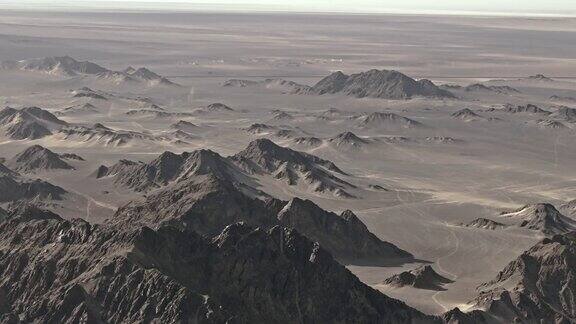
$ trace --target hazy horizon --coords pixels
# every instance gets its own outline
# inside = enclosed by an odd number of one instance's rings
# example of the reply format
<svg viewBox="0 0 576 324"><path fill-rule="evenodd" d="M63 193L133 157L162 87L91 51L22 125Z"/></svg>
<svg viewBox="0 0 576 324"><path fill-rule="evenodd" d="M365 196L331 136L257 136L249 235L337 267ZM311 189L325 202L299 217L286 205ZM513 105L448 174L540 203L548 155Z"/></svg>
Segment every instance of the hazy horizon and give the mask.
<svg viewBox="0 0 576 324"><path fill-rule="evenodd" d="M353 2L346 0L317 0L313 1L295 0L288 4L284 1L274 0L229 0L207 1L174 0L166 2L154 0L127 0L117 1L113 0L73 1L25 0L0 0L0 8L8 9L75 10L159 10L178 11L182 10L201 11L246 12L300 12L323 13L380 14L387 13L410 14L502 15L519 16L531 15L540 16L576 16L576 2L567 0L545 1L508 1L504 4L500 1L469 1L465 3L452 0L444 0L431 2L423 0L409 0L401 2L366 0L361 0Z"/></svg>

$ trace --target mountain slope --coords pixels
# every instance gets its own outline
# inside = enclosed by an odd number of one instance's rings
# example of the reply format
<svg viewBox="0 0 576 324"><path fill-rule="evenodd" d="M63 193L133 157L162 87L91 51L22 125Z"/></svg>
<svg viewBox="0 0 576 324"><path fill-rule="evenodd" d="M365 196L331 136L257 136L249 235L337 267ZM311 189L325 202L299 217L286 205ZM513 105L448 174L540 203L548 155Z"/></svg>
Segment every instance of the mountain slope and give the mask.
<svg viewBox="0 0 576 324"><path fill-rule="evenodd" d="M228 226L212 240L203 238L195 233L165 225L155 230L145 227L119 227L111 225L95 226L80 220L66 221L54 214L31 208L13 212L0 226L0 264L3 271L0 288L2 292L4 319L32 322L191 322L214 323L232 322L317 323L353 322L362 323L440 323L439 319L426 316L398 301L390 298L363 284L319 246L292 230L275 227L268 230L254 229L242 224Z"/></svg>
<svg viewBox="0 0 576 324"><path fill-rule="evenodd" d="M63 160L62 160L61 156L39 145L35 145L26 149L12 158L7 162L8 166L15 171L27 173L28 172L51 170L59 169L66 170L71 170L75 168Z"/></svg>

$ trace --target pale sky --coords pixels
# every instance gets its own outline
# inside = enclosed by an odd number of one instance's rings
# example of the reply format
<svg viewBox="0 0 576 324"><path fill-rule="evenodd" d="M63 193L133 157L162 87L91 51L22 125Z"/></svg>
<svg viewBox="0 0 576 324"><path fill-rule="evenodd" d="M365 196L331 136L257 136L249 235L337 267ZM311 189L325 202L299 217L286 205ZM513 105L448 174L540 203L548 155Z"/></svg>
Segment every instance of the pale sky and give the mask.
<svg viewBox="0 0 576 324"><path fill-rule="evenodd" d="M512 14L576 15L576 0L171 0L167 1L151 0L9 0L0 0L0 8L49 8L53 9L62 8L77 8L162 9L179 9L247 11L284 11L329 12L374 13L381 12L420 13L477 13Z"/></svg>

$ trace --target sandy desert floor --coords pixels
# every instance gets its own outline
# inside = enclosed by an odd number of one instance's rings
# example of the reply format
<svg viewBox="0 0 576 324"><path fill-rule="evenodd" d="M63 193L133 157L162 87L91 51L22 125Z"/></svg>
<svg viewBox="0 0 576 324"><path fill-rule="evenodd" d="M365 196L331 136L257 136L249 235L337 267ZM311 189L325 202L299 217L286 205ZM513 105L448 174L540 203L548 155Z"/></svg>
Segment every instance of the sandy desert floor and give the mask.
<svg viewBox="0 0 576 324"><path fill-rule="evenodd" d="M396 265L353 264L348 266L361 280L425 312L437 314L466 303L476 295L475 287L495 276L510 261L543 237L536 232L513 227L491 230L458 226L480 217L507 222L499 213L531 203L549 202L558 206L576 198L576 146L576 121L556 117L566 128L545 127L537 114L502 112L503 104L524 105L531 103L554 114L561 106L576 107L576 102L557 100L550 97L576 97L576 18L500 18L478 17L187 13L63 13L2 11L0 15L0 61L67 55L114 69L145 66L183 86L176 88L126 86L80 77L69 78L18 71L0 71L0 105L13 107L38 106L53 112L89 102L98 108L98 113L60 116L61 120L80 125L104 124L108 127L150 135L150 139L135 138L120 146L53 135L36 140L16 140L0 137L0 156L8 158L36 143L58 152L73 152L85 158L86 162L73 161L76 170L43 172L35 175L67 189L73 195L58 208L63 215L101 222L138 195L92 176L99 165L110 165L121 159L148 161L165 151L180 152L209 147L224 155L235 154L254 138L269 137L277 143L331 160L349 175L345 178L358 187L355 200L319 194L305 188L259 178L261 189L280 198L307 197L330 211L354 210L376 235L414 254L416 258L433 266L437 272L454 281L439 291L389 287L381 283L395 273L417 267L419 263ZM488 86L509 86L519 91L512 93L454 90L458 100L416 99L404 101L353 98L335 95L314 96L285 94L282 88L223 88L221 83L233 78L253 80L281 78L311 85L335 70L352 73L374 69L394 69L416 78L429 78L437 84L466 85L480 82ZM315 147L296 143L293 136L279 137L273 133L251 134L244 129L255 123L263 123L304 137L331 138L347 130L375 142L361 147L336 147L325 140ZM361 128L356 117L375 112L391 112L423 123L423 128ZM137 97L145 97L169 113L187 113L216 101L230 106L235 111L163 116L125 114L143 106ZM178 120L187 120L199 126L193 137L181 142L159 139ZM108 94L111 99L104 101L70 97L70 91L86 86ZM482 117L463 120L450 115L466 107ZM290 114L290 118L274 118L276 109ZM331 107L339 112L328 118L320 118ZM527 78L540 73L553 79ZM372 190L370 185L379 185L387 190Z"/></svg>

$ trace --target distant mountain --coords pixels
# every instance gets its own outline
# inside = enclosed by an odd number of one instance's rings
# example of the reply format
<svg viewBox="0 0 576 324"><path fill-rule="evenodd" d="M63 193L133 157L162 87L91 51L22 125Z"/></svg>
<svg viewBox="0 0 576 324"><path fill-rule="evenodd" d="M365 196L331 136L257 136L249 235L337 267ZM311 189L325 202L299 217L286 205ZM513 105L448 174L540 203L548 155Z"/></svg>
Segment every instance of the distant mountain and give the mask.
<svg viewBox="0 0 576 324"><path fill-rule="evenodd" d="M464 90L468 92L488 92L502 94L511 94L520 93L520 91L512 87L508 86L487 86L483 84L479 83L475 83L477 84L472 84L465 87Z"/></svg>
<svg viewBox="0 0 576 324"><path fill-rule="evenodd" d="M535 230L547 235L561 234L576 230L576 222L573 220L561 214L553 205L546 203L540 203L538 204L527 205L515 211L503 213L501 216L509 218L517 221L519 227Z"/></svg>
<svg viewBox="0 0 576 324"><path fill-rule="evenodd" d="M39 145L35 145L26 149L9 160L7 164L10 168L16 171L26 173L39 171L54 170L58 169L67 170L75 169L61 158L61 156Z"/></svg>
<svg viewBox="0 0 576 324"><path fill-rule="evenodd" d="M64 56L60 57L49 57L16 61L7 61L0 63L3 69L15 69L25 71L29 71L40 72L55 75L69 76L86 75L94 75L108 71L108 70L94 63L86 61L78 61L68 56Z"/></svg>
<svg viewBox="0 0 576 324"><path fill-rule="evenodd" d="M199 126L187 121L183 120L179 120L179 121L171 125L170 128L177 130L178 130L191 133L196 131L200 129L200 127Z"/></svg>
<svg viewBox="0 0 576 324"><path fill-rule="evenodd" d="M223 87L239 87L243 88L248 87L259 87L284 93L291 94L307 94L310 90L309 86L299 84L295 82L281 79L266 79L262 81L257 81L234 79L232 79L227 81L222 84Z"/></svg>
<svg viewBox="0 0 576 324"><path fill-rule="evenodd" d="M59 119L51 113L38 107L29 107L18 109L8 107L0 111L0 129L2 129L8 137L19 140L26 139L36 139L51 135L55 131L67 125L67 123Z"/></svg>
<svg viewBox="0 0 576 324"><path fill-rule="evenodd" d="M442 286L448 283L452 283L453 281L440 275L429 265L425 265L413 270L403 272L386 279L382 284L400 288L400 287L411 286L415 288L440 291L445 290Z"/></svg>
<svg viewBox="0 0 576 324"><path fill-rule="evenodd" d="M69 56L55 57L49 57L16 61L5 61L0 63L0 67L5 70L16 70L45 73L48 74L68 77L81 76L93 76L101 80L109 81L115 84L121 84L129 82L137 82L146 83L151 86L162 85L177 86L177 84L153 72L146 68L141 68L137 69L129 68L124 71L115 71L109 70L97 64L87 61L79 61Z"/></svg>
<svg viewBox="0 0 576 324"><path fill-rule="evenodd" d="M388 99L409 99L415 97L455 98L453 94L436 86L430 81L424 79L417 81L397 71L379 70L374 69L369 71L350 75L346 75L341 72L335 72L321 80L310 89L309 93L318 95L329 94L342 94L359 98L370 97Z"/></svg>
<svg viewBox="0 0 576 324"><path fill-rule="evenodd" d="M573 292L576 291L575 273L576 265L576 237L574 233L562 234L545 239L525 252L515 260L511 262L492 280L478 287L480 295L472 301L478 306L486 310L483 317L489 322L496 317L500 322L513 323L572 323L576 317L576 307L573 301Z"/></svg>
<svg viewBox="0 0 576 324"><path fill-rule="evenodd" d="M101 323L131 323L135 322L188 323L196 322L209 323L396 323L401 324L442 323L439 318L425 315L394 299L388 297L364 284L342 265L338 264L326 250L294 230L276 226L269 229L254 228L244 224L230 224L212 238L204 237L190 230L166 224L153 229L135 225L123 227L117 224L93 225L79 219L67 221L52 213L33 208L12 211L0 225L0 268L4 269L4 283L11 289L3 289L3 320L9 322L73 323L85 320ZM46 250L48 246L57 248L57 253Z"/></svg>
<svg viewBox="0 0 576 324"><path fill-rule="evenodd" d="M105 94L98 91L93 90L87 87L84 87L79 89L71 91L72 97L75 98L85 98L103 100L108 100L107 96Z"/></svg>
<svg viewBox="0 0 576 324"><path fill-rule="evenodd" d="M212 103L203 108L205 109L204 110L212 112L226 112L233 111L235 110L226 105L222 103Z"/></svg>
<svg viewBox="0 0 576 324"><path fill-rule="evenodd" d="M568 102L572 103L576 103L576 97L568 96L566 96L552 95L549 99L553 101Z"/></svg>
<svg viewBox="0 0 576 324"><path fill-rule="evenodd" d="M420 122L392 113L376 112L359 118L358 126L362 128L421 128L426 126Z"/></svg>

